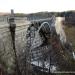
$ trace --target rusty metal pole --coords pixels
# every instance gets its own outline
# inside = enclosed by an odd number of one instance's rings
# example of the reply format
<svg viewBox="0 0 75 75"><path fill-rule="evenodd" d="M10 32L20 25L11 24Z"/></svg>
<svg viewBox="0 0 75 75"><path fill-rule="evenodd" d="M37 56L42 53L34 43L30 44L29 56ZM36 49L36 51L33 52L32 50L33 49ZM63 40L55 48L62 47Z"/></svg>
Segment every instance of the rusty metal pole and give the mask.
<svg viewBox="0 0 75 75"><path fill-rule="evenodd" d="M15 43L15 31L16 25L14 19L14 14L12 9L11 11L11 15L8 21L10 26L9 27L11 34L12 41L14 53L15 55L15 59L16 69L17 75L21 75L21 73L19 67L17 56L16 52Z"/></svg>

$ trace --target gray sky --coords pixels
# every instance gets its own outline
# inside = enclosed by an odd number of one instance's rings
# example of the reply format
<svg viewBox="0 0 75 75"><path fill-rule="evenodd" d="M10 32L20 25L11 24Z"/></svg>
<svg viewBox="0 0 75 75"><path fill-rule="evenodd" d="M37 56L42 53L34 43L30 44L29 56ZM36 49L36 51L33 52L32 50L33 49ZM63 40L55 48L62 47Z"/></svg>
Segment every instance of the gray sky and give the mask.
<svg viewBox="0 0 75 75"><path fill-rule="evenodd" d="M48 12L53 11L62 11L71 10L75 10L75 0L0 0L0 12L10 12L10 9L14 9L15 12L24 13L33 13L43 11L50 11Z"/></svg>

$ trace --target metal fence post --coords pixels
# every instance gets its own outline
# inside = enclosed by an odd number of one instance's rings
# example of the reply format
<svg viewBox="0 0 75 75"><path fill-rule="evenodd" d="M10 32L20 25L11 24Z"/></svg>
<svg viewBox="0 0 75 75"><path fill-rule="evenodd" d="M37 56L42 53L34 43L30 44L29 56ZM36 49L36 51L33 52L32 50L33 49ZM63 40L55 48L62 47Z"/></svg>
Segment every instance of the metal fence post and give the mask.
<svg viewBox="0 0 75 75"><path fill-rule="evenodd" d="M15 43L15 33L16 25L14 19L14 14L12 9L11 11L11 15L8 20L9 25L9 29L11 34L12 41L14 53L15 55L15 59L16 69L17 75L21 75L21 73L19 67L17 56L16 52Z"/></svg>

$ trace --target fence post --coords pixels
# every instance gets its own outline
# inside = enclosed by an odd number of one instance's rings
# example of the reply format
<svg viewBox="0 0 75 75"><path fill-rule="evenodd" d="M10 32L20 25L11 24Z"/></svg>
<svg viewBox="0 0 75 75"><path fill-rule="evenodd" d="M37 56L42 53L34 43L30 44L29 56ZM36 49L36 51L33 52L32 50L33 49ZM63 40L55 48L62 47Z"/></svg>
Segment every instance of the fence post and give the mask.
<svg viewBox="0 0 75 75"><path fill-rule="evenodd" d="M17 75L21 75L21 73L19 67L17 56L16 52L15 43L15 33L16 25L14 19L14 13L12 9L11 11L11 15L8 20L9 25L9 29L11 34L12 41L14 53L15 55L15 59L16 69Z"/></svg>

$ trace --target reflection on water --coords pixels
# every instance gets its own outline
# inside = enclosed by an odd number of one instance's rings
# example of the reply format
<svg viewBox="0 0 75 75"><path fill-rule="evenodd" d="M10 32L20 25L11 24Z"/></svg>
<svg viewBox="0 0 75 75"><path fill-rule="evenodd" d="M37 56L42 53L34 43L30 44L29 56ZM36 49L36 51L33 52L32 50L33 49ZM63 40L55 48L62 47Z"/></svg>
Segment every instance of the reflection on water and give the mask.
<svg viewBox="0 0 75 75"><path fill-rule="evenodd" d="M53 25L56 30L57 34L60 35L60 39L62 43L65 43L66 41L66 36L63 29L61 22L63 19L59 17L58 18L57 17L54 25ZM50 65L49 58L48 61L44 61L44 69L45 68L49 69L46 71L48 72L49 70L50 67L50 71L53 72L57 70L57 67L53 64L54 65ZM38 36L40 36L39 31L40 30L38 30L36 35L34 41L36 41L36 42L31 45L33 45L34 44L35 47L34 48L39 45L40 46L41 43L38 41L41 40L39 41L43 40ZM37 66L43 67L42 65L42 61L40 59L38 63L38 61L34 61L30 63L33 64ZM40 26L42 27L44 23ZM38 42L38 45L35 44L36 43ZM38 40L36 39L40 39ZM53 23L52 22L52 24L53 24ZM43 42L42 41L42 43L43 43ZM41 69L41 71L42 71L42 70Z"/></svg>
<svg viewBox="0 0 75 75"><path fill-rule="evenodd" d="M44 67L42 65L42 62L41 61L37 62L39 61L34 61L30 63L40 67ZM49 72L49 62L45 61L44 64L45 65L44 68L48 69L44 72ZM56 71L57 67L55 65L51 65L50 68L50 72L54 73L52 72ZM43 68L40 70L43 71Z"/></svg>

